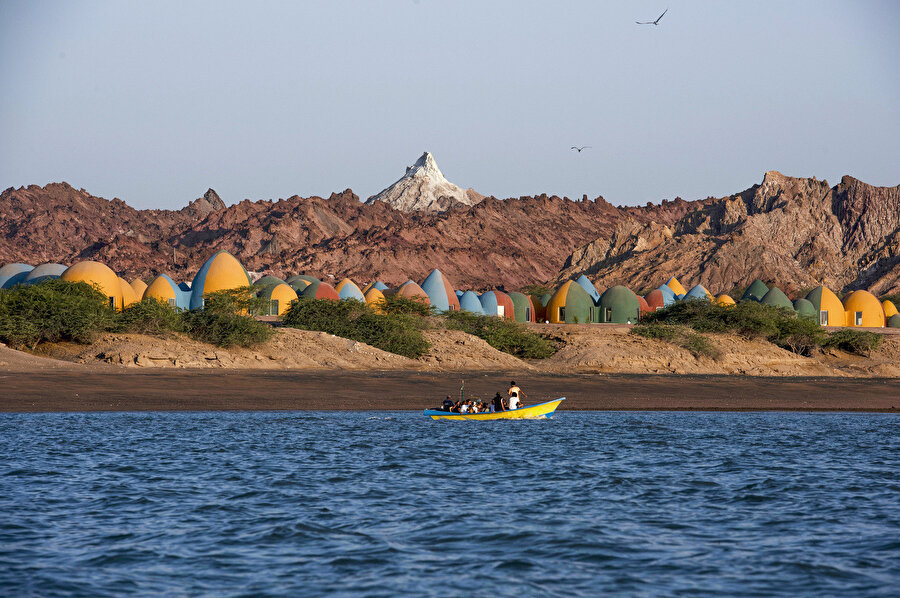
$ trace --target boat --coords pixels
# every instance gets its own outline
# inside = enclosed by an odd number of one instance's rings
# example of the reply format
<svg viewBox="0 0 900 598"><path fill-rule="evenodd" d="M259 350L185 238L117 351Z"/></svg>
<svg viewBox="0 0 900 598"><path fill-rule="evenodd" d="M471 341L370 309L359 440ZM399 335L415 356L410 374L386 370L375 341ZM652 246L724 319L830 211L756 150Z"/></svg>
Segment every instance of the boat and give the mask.
<svg viewBox="0 0 900 598"><path fill-rule="evenodd" d="M424 415L430 417L434 420L479 420L477 421L504 419L531 419L550 418L565 397L561 397L555 400L510 410L499 412L468 413L464 414L434 409L424 409Z"/></svg>

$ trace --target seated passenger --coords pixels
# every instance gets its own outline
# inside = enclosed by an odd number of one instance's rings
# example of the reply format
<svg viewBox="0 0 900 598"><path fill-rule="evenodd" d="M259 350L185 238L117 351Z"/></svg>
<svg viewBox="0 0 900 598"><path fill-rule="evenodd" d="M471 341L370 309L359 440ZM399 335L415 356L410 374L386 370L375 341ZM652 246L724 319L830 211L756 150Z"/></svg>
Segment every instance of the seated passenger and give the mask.
<svg viewBox="0 0 900 598"><path fill-rule="evenodd" d="M493 399L491 405L493 412L501 412L505 410L502 397L498 391Z"/></svg>
<svg viewBox="0 0 900 598"><path fill-rule="evenodd" d="M462 414L468 413L470 408L469 405L469 401L466 401L461 404L459 412Z"/></svg>

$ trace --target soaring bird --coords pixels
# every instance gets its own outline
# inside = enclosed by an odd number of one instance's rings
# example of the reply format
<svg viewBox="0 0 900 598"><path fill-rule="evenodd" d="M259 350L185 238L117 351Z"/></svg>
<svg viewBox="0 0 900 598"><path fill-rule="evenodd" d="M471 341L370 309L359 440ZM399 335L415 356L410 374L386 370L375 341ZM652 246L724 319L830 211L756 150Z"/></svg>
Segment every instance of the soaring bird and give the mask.
<svg viewBox="0 0 900 598"><path fill-rule="evenodd" d="M654 21L646 22L635 22L638 24L647 24L658 25L663 16L667 13L668 9L667 7L664 12Z"/></svg>
<svg viewBox="0 0 900 598"><path fill-rule="evenodd" d="M579 154L580 153L585 149L591 148L593 146L584 146L580 147L572 146L570 149L576 150Z"/></svg>

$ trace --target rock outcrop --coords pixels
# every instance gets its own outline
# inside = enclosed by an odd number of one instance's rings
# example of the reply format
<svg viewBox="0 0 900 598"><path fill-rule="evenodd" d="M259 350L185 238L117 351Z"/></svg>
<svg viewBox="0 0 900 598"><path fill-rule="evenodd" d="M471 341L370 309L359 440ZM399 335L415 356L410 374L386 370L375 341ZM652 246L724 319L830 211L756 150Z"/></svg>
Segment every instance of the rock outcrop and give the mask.
<svg viewBox="0 0 900 598"><path fill-rule="evenodd" d="M400 211L407 212L442 212L453 206L472 206L485 198L472 189L464 190L446 179L431 154L427 151L411 166L407 167L405 175L387 188L369 198L366 203L381 201Z"/></svg>
<svg viewBox="0 0 900 598"><path fill-rule="evenodd" d="M833 189L826 181L788 177L776 172L767 172L762 183L736 195L700 203L671 226L627 220L619 223L612 232L576 249L567 260L556 281L587 275L600 287L624 282L636 290L657 286L674 274L688 287L698 283L721 293L750 283L755 277L774 282L788 292L824 283L834 289L866 288L878 293L897 291L900 285L900 187L873 187L846 175Z"/></svg>
<svg viewBox="0 0 900 598"><path fill-rule="evenodd" d="M500 200L490 196L471 206L455 203L443 211L402 211L381 200L363 204L349 189L326 198L296 196L276 201L245 201L226 207L213 190L181 210L135 210L119 199L105 200L62 183L7 190L0 194L0 263L69 263L90 258L105 263L129 279L167 272L177 280L190 280L205 260L217 250L231 251L250 271L281 276L304 272L324 279L349 277L362 283L378 278L393 286L410 279L421 280L436 267L462 288L519 288L524 285L573 278L584 272L602 288L622 283L636 290L658 286L673 274L689 286L699 282L716 293L747 284L755 278L774 281L788 293L824 282L836 290L867 288L877 293L900 292L900 187L874 187L847 176L833 189L824 181L788 177L770 171L760 184L732 196L690 202L679 199L638 207L616 207L602 199L576 201L545 195Z"/></svg>

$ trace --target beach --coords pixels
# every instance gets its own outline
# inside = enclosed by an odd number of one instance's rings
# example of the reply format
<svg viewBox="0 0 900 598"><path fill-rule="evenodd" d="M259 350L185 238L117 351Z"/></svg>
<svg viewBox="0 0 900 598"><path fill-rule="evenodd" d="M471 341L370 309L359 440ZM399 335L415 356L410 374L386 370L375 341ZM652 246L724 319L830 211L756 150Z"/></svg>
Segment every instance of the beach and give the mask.
<svg viewBox="0 0 900 598"><path fill-rule="evenodd" d="M253 370L136 370L116 368L65 367L57 369L0 372L3 389L0 410L4 412L205 410L418 410L439 405L446 395L457 398L464 379L466 398L487 398L505 390L513 375L526 394L526 405L563 396L568 397L559 410L803 411L846 411L897 412L900 405L900 379L747 377L695 375L630 375L624 374L560 375L515 374L508 372L373 372Z"/></svg>

